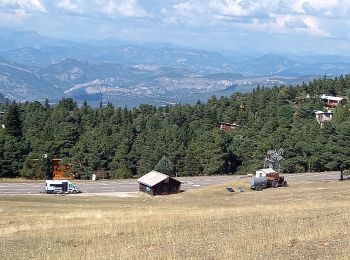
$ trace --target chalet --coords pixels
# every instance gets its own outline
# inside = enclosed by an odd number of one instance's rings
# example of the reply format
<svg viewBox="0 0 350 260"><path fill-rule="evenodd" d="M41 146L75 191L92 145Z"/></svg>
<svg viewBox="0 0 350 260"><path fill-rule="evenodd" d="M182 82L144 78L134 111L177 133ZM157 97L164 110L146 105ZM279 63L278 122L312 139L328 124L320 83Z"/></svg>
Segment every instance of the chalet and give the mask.
<svg viewBox="0 0 350 260"><path fill-rule="evenodd" d="M146 193L153 196L156 195L179 193L180 191L181 182L169 176L159 172L153 170L153 171L150 172L143 176L138 179L139 185L139 191Z"/></svg>
<svg viewBox="0 0 350 260"><path fill-rule="evenodd" d="M326 107L330 108L334 108L338 106L340 104L344 105L347 101L348 100L344 97L342 97L328 96L324 94L325 95L320 96L321 101L323 102Z"/></svg>
<svg viewBox="0 0 350 260"><path fill-rule="evenodd" d="M325 122L331 121L333 117L333 111L329 111L331 110L325 112L323 111L315 111L314 114L318 123L322 126L321 127L323 126Z"/></svg>
<svg viewBox="0 0 350 260"><path fill-rule="evenodd" d="M220 129L224 130L225 132L230 130L233 129L237 129L241 127L238 124L225 122L220 122Z"/></svg>

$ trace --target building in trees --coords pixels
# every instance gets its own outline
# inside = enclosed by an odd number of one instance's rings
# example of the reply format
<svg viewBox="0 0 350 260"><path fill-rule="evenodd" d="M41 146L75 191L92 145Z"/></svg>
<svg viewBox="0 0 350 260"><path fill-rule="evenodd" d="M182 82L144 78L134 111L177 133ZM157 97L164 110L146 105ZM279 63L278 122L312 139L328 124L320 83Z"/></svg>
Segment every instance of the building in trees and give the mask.
<svg viewBox="0 0 350 260"><path fill-rule="evenodd" d="M30 176L33 178L41 178L58 180L63 179L73 179L74 177L73 173L72 172L72 166L69 164L60 164L60 163L62 159L47 159L46 155L45 155L40 159L31 159L29 164L26 168L30 168L31 170Z"/></svg>
<svg viewBox="0 0 350 260"><path fill-rule="evenodd" d="M322 102L323 102L326 107L330 108L334 108L338 106L340 104L344 105L347 101L348 100L344 97L326 96L328 95L323 94L320 98Z"/></svg>
<svg viewBox="0 0 350 260"><path fill-rule="evenodd" d="M323 127L324 123L327 122L331 121L333 118L333 111L325 111L327 112L319 111L315 111L314 114L318 123Z"/></svg>
<svg viewBox="0 0 350 260"><path fill-rule="evenodd" d="M168 194L179 193L180 191L181 182L169 176L159 172L153 170L145 175L138 179L139 185L139 191L140 191L153 196L156 195L161 195Z"/></svg>
<svg viewBox="0 0 350 260"><path fill-rule="evenodd" d="M60 165L61 159L52 159L53 169L53 179L57 180L62 179L73 179L74 177L72 173L72 168L70 164L64 164Z"/></svg>
<svg viewBox="0 0 350 260"><path fill-rule="evenodd" d="M235 123L221 122L220 123L219 128L225 131L226 132L232 129L239 129L240 127L239 125Z"/></svg>

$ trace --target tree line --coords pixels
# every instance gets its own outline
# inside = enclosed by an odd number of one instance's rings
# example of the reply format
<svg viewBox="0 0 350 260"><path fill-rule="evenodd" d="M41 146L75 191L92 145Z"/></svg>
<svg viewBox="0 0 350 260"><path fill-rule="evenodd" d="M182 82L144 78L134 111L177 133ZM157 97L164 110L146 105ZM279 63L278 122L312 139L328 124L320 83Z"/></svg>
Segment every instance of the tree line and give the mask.
<svg viewBox="0 0 350 260"><path fill-rule="evenodd" d="M184 176L222 174L235 174L252 172L261 167L267 150L275 148L283 148L285 152L284 171L289 172L321 171L346 169L350 168L350 104L335 109L333 120L320 127L313 114L313 110L324 110L323 104L319 97L323 94L342 96L350 96L350 76L346 75L331 79L327 78L317 79L309 83L296 86L283 86L270 88L258 87L252 92L246 94L236 93L228 97L213 97L204 103L199 101L195 105L182 104L160 107L144 105L131 109L114 107L110 104L99 108L92 108L85 102L79 108L74 100L67 98L61 99L57 105L50 106L48 100L43 104L39 102L12 103L0 104L0 110L5 112L0 121L6 127L0 129L0 177L45 178L45 170L39 171L33 165L33 160L42 158L44 154L48 154L49 158L62 158L62 162L71 164L75 175L84 179L91 178L92 173L102 173L111 178L126 178L140 176L155 168L171 175ZM221 121L238 123L242 128L225 132L218 127Z"/></svg>

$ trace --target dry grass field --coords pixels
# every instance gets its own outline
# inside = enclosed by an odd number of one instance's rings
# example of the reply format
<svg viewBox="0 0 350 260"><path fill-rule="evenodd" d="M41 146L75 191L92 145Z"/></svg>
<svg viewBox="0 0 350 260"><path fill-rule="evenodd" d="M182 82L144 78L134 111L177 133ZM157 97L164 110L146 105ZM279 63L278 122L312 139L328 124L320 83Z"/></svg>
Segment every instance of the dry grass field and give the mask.
<svg viewBox="0 0 350 260"><path fill-rule="evenodd" d="M247 191L243 193L229 193L225 191L226 184L205 189L185 192L177 195L158 197L141 196L136 198L126 198L83 196L0 196L0 259L160 259L349 259L350 251L350 181L335 182L304 182L292 183L288 188L266 189L261 192Z"/></svg>

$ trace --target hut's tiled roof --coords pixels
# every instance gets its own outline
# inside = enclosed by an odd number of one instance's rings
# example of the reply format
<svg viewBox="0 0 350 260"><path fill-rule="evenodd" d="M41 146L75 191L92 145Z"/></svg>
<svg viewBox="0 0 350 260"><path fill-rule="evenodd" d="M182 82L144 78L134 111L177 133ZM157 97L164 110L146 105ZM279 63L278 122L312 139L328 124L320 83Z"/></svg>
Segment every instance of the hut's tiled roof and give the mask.
<svg viewBox="0 0 350 260"><path fill-rule="evenodd" d="M147 186L152 187L161 182L169 178L169 176L162 173L158 172L154 170L139 178L138 181L139 182Z"/></svg>

